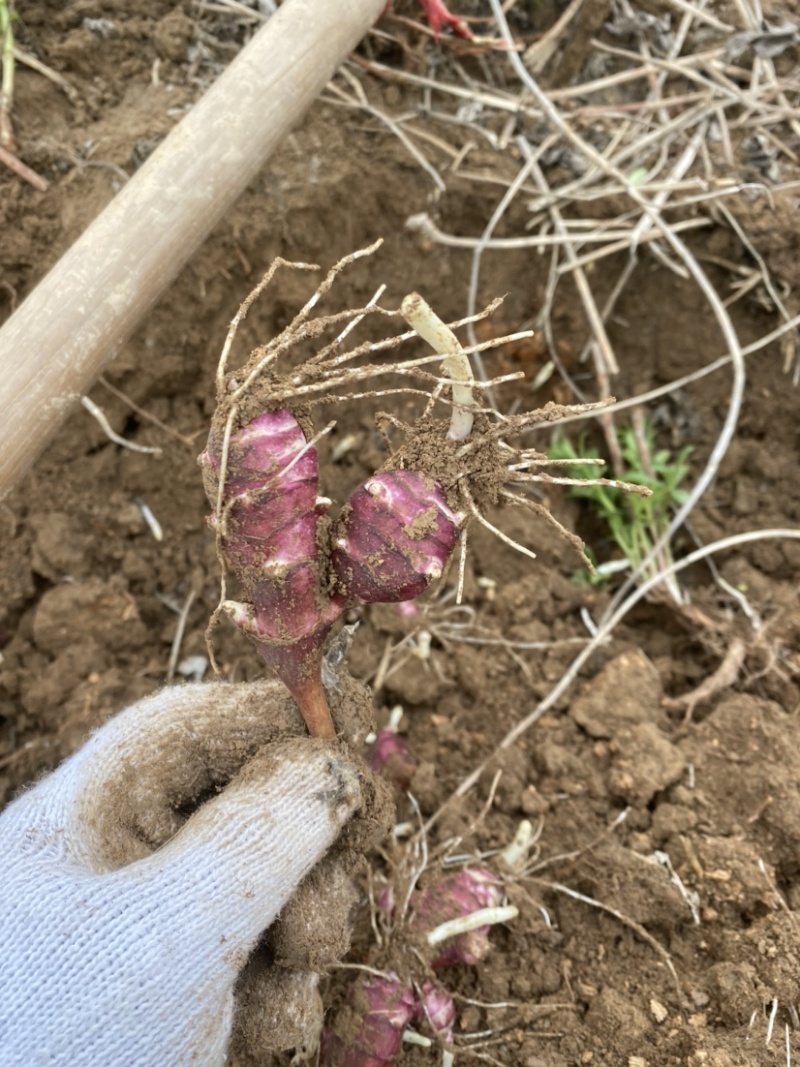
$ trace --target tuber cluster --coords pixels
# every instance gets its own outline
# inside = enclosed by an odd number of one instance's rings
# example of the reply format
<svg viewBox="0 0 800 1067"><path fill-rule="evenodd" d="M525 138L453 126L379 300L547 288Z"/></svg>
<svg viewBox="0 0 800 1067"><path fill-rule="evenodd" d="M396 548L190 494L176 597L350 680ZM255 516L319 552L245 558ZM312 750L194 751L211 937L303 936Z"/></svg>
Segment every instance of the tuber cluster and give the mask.
<svg viewBox="0 0 800 1067"><path fill-rule="evenodd" d="M456 1011L450 995L429 977L417 982L410 977L402 979L393 971L381 973L364 973L349 987L347 1004L323 1033L320 1061L321 1067L388 1067L398 1061L404 1035L412 1024L419 1024L443 1044L451 1044ZM433 970L464 964L473 965L484 959L489 951L488 933L492 923L513 917L516 910L499 908L505 896L502 884L490 871L480 868L467 868L454 875L443 878L412 894L409 903L409 916L404 925L404 938L413 945L415 959L427 958L428 966ZM393 890L389 887L376 902L391 923L396 909ZM472 927L471 918L479 924Z"/></svg>
<svg viewBox="0 0 800 1067"><path fill-rule="evenodd" d="M253 641L262 657L292 693L312 735L331 738L334 734L320 675L322 648L334 622L350 607L371 603L407 601L418 597L443 571L457 540L461 517L449 508L439 485L420 474L402 469L380 472L356 489L344 508L327 545L320 536L320 522L331 502L318 496L318 459L316 449L308 442L296 417L286 408L261 413L228 437L222 510L213 512L209 522L222 542L225 566L238 577L245 601L224 601L222 608ZM218 500L224 445L213 432L200 460L210 501Z"/></svg>
<svg viewBox="0 0 800 1067"><path fill-rule="evenodd" d="M332 739L334 730L321 678L322 649L333 625L348 609L375 602L411 602L443 575L457 543L462 542L459 599L463 583L467 523L476 519L513 544L484 517L487 505L523 506L547 519L581 549L580 540L564 531L543 505L505 488L507 482L555 481L537 469L552 463L536 450L515 450L503 438L537 422L545 422L578 409L553 407L511 418L483 410L468 358L454 334L416 294L406 297L399 312L386 311L373 300L364 308L311 318L312 311L346 265L376 250L380 242L338 262L288 327L269 343L256 349L240 369L228 372L227 360L238 325L278 268L317 269L278 260L244 303L231 326L217 372L217 407L206 449L200 457L223 576L222 597L211 624L226 613L253 641L264 660L290 690L312 735ZM333 502L319 495L319 462L311 413L315 405L343 399L335 390L381 375L424 382L425 389L396 387L356 395L421 394L429 400L416 425L405 426L389 414L384 421L406 434L385 465L355 490L333 522L327 514ZM400 314L415 332L342 349L351 327L368 315L396 316ZM416 334L428 342L436 354L410 360L361 364L359 359L392 349ZM280 369L280 359L301 345L315 342L346 319L350 325L298 366ZM238 579L240 600L226 599L226 576ZM436 404L449 406L450 419L433 417ZM443 378L425 369L432 362L441 362ZM497 338L476 348L502 344L512 338ZM491 385L520 375L514 374L485 383ZM580 405L581 413L601 405Z"/></svg>
<svg viewBox="0 0 800 1067"><path fill-rule="evenodd" d="M404 1041L444 1045L443 1064L451 1063L456 1009L453 999L435 975L446 968L478 965L490 952L489 933L493 925L515 919L518 909L505 903L505 884L495 873L484 867L466 867L451 874L432 873L425 850L421 867L413 858L413 849L402 848L398 862L391 865L390 879L378 893L370 892L373 911L372 925L377 942L366 958L373 967L363 967L348 985L342 1002L323 1031L319 1067L391 1067L399 1061ZM398 731L403 709L399 705L392 711L388 725L375 736L368 758L372 769L398 784L407 784L416 762L412 749ZM423 874L428 879L421 888L416 883ZM377 969L384 963L393 969Z"/></svg>
<svg viewBox="0 0 800 1067"><path fill-rule="evenodd" d="M291 692L312 736L333 739L335 734L323 683L323 649L335 623L352 608L375 603L399 603L404 613L415 610L413 602L445 574L457 544L461 547L455 603L462 603L469 523L480 522L505 542L532 557L530 549L511 540L486 517L489 507L523 507L546 520L584 556L582 543L526 492L532 483L573 484L575 479L548 474L544 468L569 466L570 460L552 459L533 448L516 448L507 440L534 426L604 407L604 403L566 407L549 405L538 411L509 416L482 405L485 389L523 375L515 373L476 385L467 355L454 334L415 293L405 298L398 312L377 305L382 289L364 308L311 316L344 267L377 249L379 242L338 262L283 332L253 352L242 366L230 371L226 363L238 326L278 268L317 269L278 260L239 310L228 333L217 373L217 406L206 448L200 458L222 574L221 599L209 626L209 642L216 619L226 614L254 643L264 661ZM504 905L504 885L490 870L471 868L416 884L428 861L420 869L394 869L393 880L375 901L374 928L385 926L384 950L391 945L391 970L364 969L349 988L345 1003L321 1037L322 1067L389 1067L398 1061L404 1037L429 1040L409 1027L415 1023L451 1051L456 1006L434 974L442 968L479 963L488 954L490 926L516 917L516 908ZM377 417L390 451L385 465L365 478L337 513L320 493L318 441L333 424L318 432L313 417L317 406L349 398L402 393L423 397L422 411L410 426L390 413ZM369 758L372 767L406 788L414 771L413 752L391 727L377 735ZM367 316L402 317L412 332L345 347L351 328ZM384 355L414 337L423 338L435 353L403 360L385 361ZM473 346L476 351L530 335L523 333ZM227 582L232 575L238 584L238 599L227 598ZM371 383L379 376L390 378L390 386L376 391ZM644 491L604 479L589 482ZM471 321L489 315L497 303Z"/></svg>

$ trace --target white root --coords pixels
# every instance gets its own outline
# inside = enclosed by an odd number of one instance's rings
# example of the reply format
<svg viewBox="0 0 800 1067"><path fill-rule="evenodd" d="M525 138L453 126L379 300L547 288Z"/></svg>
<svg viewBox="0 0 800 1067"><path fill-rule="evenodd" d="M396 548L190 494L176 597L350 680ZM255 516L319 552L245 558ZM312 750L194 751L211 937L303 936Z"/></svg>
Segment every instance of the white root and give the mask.
<svg viewBox="0 0 800 1067"><path fill-rule="evenodd" d="M517 907L510 905L505 906L483 908L466 915L442 923L427 934L426 940L429 946L433 947L456 936L487 926L508 922L517 917L519 913Z"/></svg>
<svg viewBox="0 0 800 1067"><path fill-rule="evenodd" d="M452 382L452 395L454 404L448 437L453 440L464 440L472 431L475 403L473 395L474 378L470 364L455 334L434 312L418 293L412 293L405 297L401 305L401 313L406 322L438 353L445 357L443 361L443 371Z"/></svg>
<svg viewBox="0 0 800 1067"><path fill-rule="evenodd" d="M114 443L131 451L145 454L160 455L162 451L161 447L140 445L122 437L113 430L103 409L87 396L81 396L81 405L95 418L108 438Z"/></svg>
<svg viewBox="0 0 800 1067"><path fill-rule="evenodd" d="M529 851L535 840L533 826L530 820L524 819L520 823L514 838L500 854L500 858L507 868L513 872L518 872L524 865L527 860Z"/></svg>

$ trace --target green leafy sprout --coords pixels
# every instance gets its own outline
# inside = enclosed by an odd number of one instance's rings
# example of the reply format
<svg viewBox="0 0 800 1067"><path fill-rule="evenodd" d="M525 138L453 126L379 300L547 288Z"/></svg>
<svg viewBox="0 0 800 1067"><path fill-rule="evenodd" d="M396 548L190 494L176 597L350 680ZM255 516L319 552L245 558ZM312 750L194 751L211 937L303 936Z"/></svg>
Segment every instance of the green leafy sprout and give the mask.
<svg viewBox="0 0 800 1067"><path fill-rule="evenodd" d="M569 438L559 436L548 453L550 459L571 460L570 474L577 479L586 479L585 483L570 486L570 495L589 501L596 514L607 525L610 535L625 558L624 569L637 568L649 554L668 526L673 509L685 501L689 493L680 486L689 472L688 458L692 450L689 446L676 454L667 449L656 450L652 422L640 419L639 425L620 428L617 433L625 468L621 474L628 482L648 488L652 492L649 496L627 493L608 485L597 484L598 467L594 465L581 466L580 459L597 460L601 454L586 445L582 437L577 451ZM673 561L667 545L651 562L642 575L647 578L661 571ZM595 584L607 581L610 575L622 568L612 562L598 566L596 575L588 579ZM671 597L680 605L686 600L674 578L666 583Z"/></svg>

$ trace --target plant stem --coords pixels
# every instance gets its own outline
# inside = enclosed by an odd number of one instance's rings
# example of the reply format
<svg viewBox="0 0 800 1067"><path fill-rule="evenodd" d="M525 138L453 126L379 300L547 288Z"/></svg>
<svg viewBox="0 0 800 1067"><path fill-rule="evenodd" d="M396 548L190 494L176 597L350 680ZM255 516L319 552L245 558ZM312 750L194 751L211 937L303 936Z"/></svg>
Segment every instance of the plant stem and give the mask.
<svg viewBox="0 0 800 1067"><path fill-rule="evenodd" d="M11 112L13 100L14 80L14 43L11 25L12 21L12 13L9 6L8 0L0 0L0 38L2 42L2 82L0 86L0 146L16 154L16 148L11 121Z"/></svg>

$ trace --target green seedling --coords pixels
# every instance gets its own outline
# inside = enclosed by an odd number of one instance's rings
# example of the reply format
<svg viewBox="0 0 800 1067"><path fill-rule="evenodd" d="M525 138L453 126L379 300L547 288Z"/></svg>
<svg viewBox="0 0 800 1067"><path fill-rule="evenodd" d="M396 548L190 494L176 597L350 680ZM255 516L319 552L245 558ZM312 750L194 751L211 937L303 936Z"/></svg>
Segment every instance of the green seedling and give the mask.
<svg viewBox="0 0 800 1067"><path fill-rule="evenodd" d="M617 434L625 467L623 476L628 482L650 489L649 496L625 493L611 486L588 482L598 474L597 466L581 466L579 460L597 460L600 454L586 445L581 437L578 452L567 437L558 437L549 453L549 459L577 461L570 471L575 478L588 480L583 484L574 485L569 489L572 496L590 501L595 513L607 526L611 537L622 553L624 560L602 563L597 568L597 575L588 577L592 583L601 583L620 570L638 567L646 558L667 528L674 508L684 502L688 494L681 486L689 471L688 459L692 447L686 447L676 454L666 449L656 451L652 422L639 419L637 424L619 429ZM669 546L664 546L643 572L645 579L670 566L672 560ZM665 583L675 603L684 604L685 598L677 582L672 578Z"/></svg>

